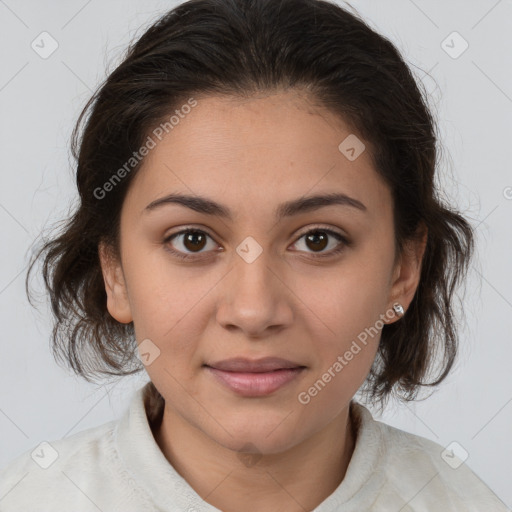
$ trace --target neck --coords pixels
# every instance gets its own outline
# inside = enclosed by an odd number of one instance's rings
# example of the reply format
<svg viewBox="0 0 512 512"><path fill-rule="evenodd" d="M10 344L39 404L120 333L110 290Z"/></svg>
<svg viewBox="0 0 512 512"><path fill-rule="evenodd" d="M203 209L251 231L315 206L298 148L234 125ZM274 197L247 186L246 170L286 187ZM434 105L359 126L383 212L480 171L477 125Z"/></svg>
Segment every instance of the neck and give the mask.
<svg viewBox="0 0 512 512"><path fill-rule="evenodd" d="M283 452L275 454L240 454L220 445L165 406L161 424L155 428L155 439L166 458L174 468L188 483L204 501L225 512L237 512L242 509L247 512L274 511L301 512L314 509L337 489L344 477L354 449L357 435L348 406L324 428L299 444Z"/></svg>

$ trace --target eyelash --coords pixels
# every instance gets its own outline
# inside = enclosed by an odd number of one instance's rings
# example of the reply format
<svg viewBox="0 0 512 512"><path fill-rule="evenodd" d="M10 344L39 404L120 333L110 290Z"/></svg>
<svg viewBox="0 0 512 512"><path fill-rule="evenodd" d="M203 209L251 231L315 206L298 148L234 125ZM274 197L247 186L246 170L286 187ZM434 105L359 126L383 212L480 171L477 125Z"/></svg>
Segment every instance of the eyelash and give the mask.
<svg viewBox="0 0 512 512"><path fill-rule="evenodd" d="M300 235L297 241L310 234L318 232L322 232L332 236L342 243L337 248L332 250L326 254L312 254L313 259L331 258L342 252L346 247L350 246L350 242L341 234L331 229L317 226ZM163 240L164 248L173 255L183 260L196 260L203 259L205 256L200 256L188 254L184 254L180 251L176 251L168 246L169 242L174 238L180 235L186 234L191 232L203 234L213 239L213 237L203 230L195 228L187 228L183 230L168 236Z"/></svg>

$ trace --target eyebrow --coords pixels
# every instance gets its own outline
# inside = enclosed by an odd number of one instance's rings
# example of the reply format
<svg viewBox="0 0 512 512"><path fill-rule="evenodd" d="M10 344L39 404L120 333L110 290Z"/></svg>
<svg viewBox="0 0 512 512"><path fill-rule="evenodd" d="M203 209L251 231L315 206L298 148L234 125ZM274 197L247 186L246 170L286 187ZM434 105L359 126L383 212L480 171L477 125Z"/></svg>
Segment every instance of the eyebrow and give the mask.
<svg viewBox="0 0 512 512"><path fill-rule="evenodd" d="M275 216L278 220L286 217L290 217L302 213L313 211L326 206L337 205L348 206L363 212L367 211L366 206L358 200L342 193L332 193L303 197L282 203L275 209ZM179 193L173 193L153 201L147 205L143 212L147 213L169 204L176 204L181 205L200 213L208 215L217 216L228 220L233 221L234 216L229 208L211 199L195 195L195 196L186 195Z"/></svg>

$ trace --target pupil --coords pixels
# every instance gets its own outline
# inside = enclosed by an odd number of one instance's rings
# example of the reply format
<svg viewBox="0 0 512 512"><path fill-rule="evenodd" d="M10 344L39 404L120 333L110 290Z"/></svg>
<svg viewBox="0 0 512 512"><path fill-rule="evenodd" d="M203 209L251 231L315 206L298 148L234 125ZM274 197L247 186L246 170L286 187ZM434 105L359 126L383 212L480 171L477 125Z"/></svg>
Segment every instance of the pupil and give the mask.
<svg viewBox="0 0 512 512"><path fill-rule="evenodd" d="M308 242L312 242L315 245L320 245L320 247L312 247L310 248L316 249L320 249L320 250L325 248L327 244L327 238L326 234L320 231L318 232L313 233L315 234L309 234L307 237Z"/></svg>
<svg viewBox="0 0 512 512"><path fill-rule="evenodd" d="M184 243L188 249L202 249L204 246L205 238L202 233L194 231L191 231L186 235ZM202 238L202 242L197 240L197 238ZM192 247L187 246L190 242L192 245Z"/></svg>

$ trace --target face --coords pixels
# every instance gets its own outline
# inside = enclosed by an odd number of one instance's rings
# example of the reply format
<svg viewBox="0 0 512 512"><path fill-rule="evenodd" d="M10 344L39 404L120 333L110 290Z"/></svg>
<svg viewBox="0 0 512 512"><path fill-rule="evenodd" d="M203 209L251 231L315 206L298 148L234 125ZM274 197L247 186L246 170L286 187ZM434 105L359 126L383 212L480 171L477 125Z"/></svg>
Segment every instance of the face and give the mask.
<svg viewBox="0 0 512 512"><path fill-rule="evenodd" d="M300 443L322 429L344 410L369 373L378 347L382 325L398 320L390 308L398 300L406 310L416 290L420 272L421 247L395 262L391 192L373 168L368 145L357 158L348 158L338 147L353 131L336 116L312 105L294 91L246 100L210 97L197 99L197 105L151 150L130 187L121 212L121 261L111 261L99 248L111 316L123 323L133 321L138 343L144 340L148 374L166 402L166 410L220 445L236 451L250 442L262 453L277 453ZM206 367L235 357L257 360L266 357L282 358L302 368L248 376L231 374L230 386L223 379L228 373ZM148 209L148 205L171 194L206 199L222 207L203 209L197 200L193 209L177 202L165 201ZM340 194L339 202L304 202L308 197Z"/></svg>

